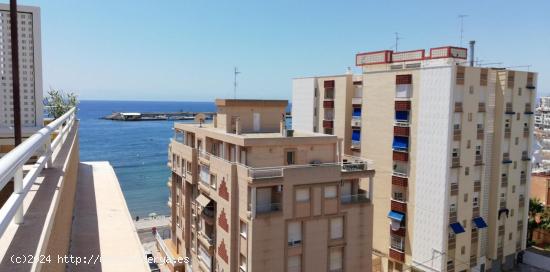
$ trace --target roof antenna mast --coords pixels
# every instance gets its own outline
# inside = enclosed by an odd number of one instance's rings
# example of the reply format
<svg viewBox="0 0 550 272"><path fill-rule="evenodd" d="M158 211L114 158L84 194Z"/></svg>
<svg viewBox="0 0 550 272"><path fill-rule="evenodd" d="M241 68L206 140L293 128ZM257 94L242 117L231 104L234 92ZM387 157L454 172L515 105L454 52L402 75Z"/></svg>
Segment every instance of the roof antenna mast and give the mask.
<svg viewBox="0 0 550 272"><path fill-rule="evenodd" d="M461 15L458 15L459 20L460 18L460 41L459 46L462 47L463 45L463 34L464 30L463 25L465 16L466 17L468 17L468 15L464 14L459 14Z"/></svg>
<svg viewBox="0 0 550 272"><path fill-rule="evenodd" d="M234 99L238 98L237 97L237 75L241 73L242 72L239 72L237 67L234 67Z"/></svg>
<svg viewBox="0 0 550 272"><path fill-rule="evenodd" d="M398 44L400 39L399 34L398 32L393 33L395 34L395 50L397 53L398 49Z"/></svg>

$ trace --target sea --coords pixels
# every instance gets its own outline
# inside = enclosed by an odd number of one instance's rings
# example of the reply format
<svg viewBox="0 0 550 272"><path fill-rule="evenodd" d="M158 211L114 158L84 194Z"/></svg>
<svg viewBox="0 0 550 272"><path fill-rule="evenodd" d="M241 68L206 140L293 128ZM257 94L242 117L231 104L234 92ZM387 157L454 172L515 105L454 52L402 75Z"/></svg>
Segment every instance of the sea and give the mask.
<svg viewBox="0 0 550 272"><path fill-rule="evenodd" d="M129 122L105 120L100 118L114 112L158 112L189 111L200 112L216 110L215 104L211 102L162 102L140 101L101 101L83 100L79 103L77 116L80 120L80 161L109 161L113 167L118 178L130 212L133 217L139 216L144 217L154 213L160 215L169 214L169 209L167 205L168 193L167 183L170 172L167 166L168 157L167 152L170 139L173 135L172 129L174 122L192 122L190 121L141 121Z"/></svg>

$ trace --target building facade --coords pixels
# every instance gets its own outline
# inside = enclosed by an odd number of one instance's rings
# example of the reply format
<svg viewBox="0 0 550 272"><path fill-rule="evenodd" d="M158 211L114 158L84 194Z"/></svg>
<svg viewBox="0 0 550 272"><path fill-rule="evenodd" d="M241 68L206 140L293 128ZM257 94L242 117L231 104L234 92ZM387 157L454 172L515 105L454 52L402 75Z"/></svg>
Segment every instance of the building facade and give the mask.
<svg viewBox="0 0 550 272"><path fill-rule="evenodd" d="M21 121L23 137L28 137L43 126L43 105L41 45L40 11L39 7L27 6L18 6L19 63L20 80ZM0 124L0 154L8 152L13 146L13 135L14 115L13 108L11 46L11 30L9 4L0 4Z"/></svg>
<svg viewBox="0 0 550 272"><path fill-rule="evenodd" d="M530 160L533 123L533 105L535 97L536 73L466 66L467 49L454 47L431 48L429 53L419 50L403 52L383 51L364 53L356 55L356 64L362 68L361 155L373 159L377 167L377 182L374 186L374 256L382 265L376 269L383 271L400 271L414 269L426 271L499 271L501 266L511 267L518 252L525 248L527 225L527 200L531 165ZM310 102L294 99L292 108L299 108ZM306 129L300 125L308 121L293 124L295 129Z"/></svg>
<svg viewBox="0 0 550 272"><path fill-rule="evenodd" d="M342 75L301 78L297 78L293 80L293 101L301 101L297 104L292 104L292 121L294 126L306 131L318 132L326 134L335 135L342 140L341 146L346 154L359 155L361 147L360 141L361 131L362 89L362 76L349 74Z"/></svg>
<svg viewBox="0 0 550 272"><path fill-rule="evenodd" d="M172 212L171 239L158 239L158 244L164 255L172 258L187 257L191 260L184 268L188 271L288 271L367 271L371 268L372 222L372 192L374 171L370 162L356 157L344 156L339 150L338 140L336 136L286 129L284 117L287 101L275 100L217 100L218 113L211 124L175 124L174 137L169 146L169 166L173 173L168 183L171 193L168 204ZM183 271L184 263L170 267L174 271Z"/></svg>

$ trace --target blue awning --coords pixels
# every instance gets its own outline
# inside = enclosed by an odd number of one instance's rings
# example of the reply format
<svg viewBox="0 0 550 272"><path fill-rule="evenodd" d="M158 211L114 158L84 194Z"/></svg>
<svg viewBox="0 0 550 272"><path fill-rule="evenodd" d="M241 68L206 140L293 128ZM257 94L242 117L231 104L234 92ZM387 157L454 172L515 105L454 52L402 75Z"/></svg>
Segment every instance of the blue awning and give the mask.
<svg viewBox="0 0 550 272"><path fill-rule="evenodd" d="M353 130L352 133L352 140L356 141L360 141L360 130Z"/></svg>
<svg viewBox="0 0 550 272"><path fill-rule="evenodd" d="M487 225L483 218L481 217L476 217L478 218L474 218L473 221L478 229L485 228L487 227Z"/></svg>
<svg viewBox="0 0 550 272"><path fill-rule="evenodd" d="M395 115L395 119L398 121L408 121L409 119L409 112L407 111L396 111Z"/></svg>
<svg viewBox="0 0 550 272"><path fill-rule="evenodd" d="M388 213L388 217L391 219L396 220L400 222L403 221L405 215L401 213L393 211L391 211Z"/></svg>
<svg viewBox="0 0 550 272"><path fill-rule="evenodd" d="M354 107L353 110L352 116L356 116L360 117L361 115L361 108L359 107Z"/></svg>
<svg viewBox="0 0 550 272"><path fill-rule="evenodd" d="M393 142L392 148L396 150L408 150L408 138L406 137L395 136Z"/></svg>
<svg viewBox="0 0 550 272"><path fill-rule="evenodd" d="M459 234L465 232L464 228L462 227L460 223L456 222L455 223L451 223L450 226L453 231L455 234Z"/></svg>

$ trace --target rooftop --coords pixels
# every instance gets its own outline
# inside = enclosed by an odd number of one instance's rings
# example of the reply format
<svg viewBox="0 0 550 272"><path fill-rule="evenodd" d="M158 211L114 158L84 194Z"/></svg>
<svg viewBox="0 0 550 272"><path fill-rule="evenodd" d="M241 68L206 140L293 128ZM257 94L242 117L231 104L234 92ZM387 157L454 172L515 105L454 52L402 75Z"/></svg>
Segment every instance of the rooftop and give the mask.
<svg viewBox="0 0 550 272"><path fill-rule="evenodd" d="M289 104L287 100L266 100L244 99L216 99L215 102L217 107L227 107L225 106L234 107L245 107L249 106L254 107L285 107Z"/></svg>

